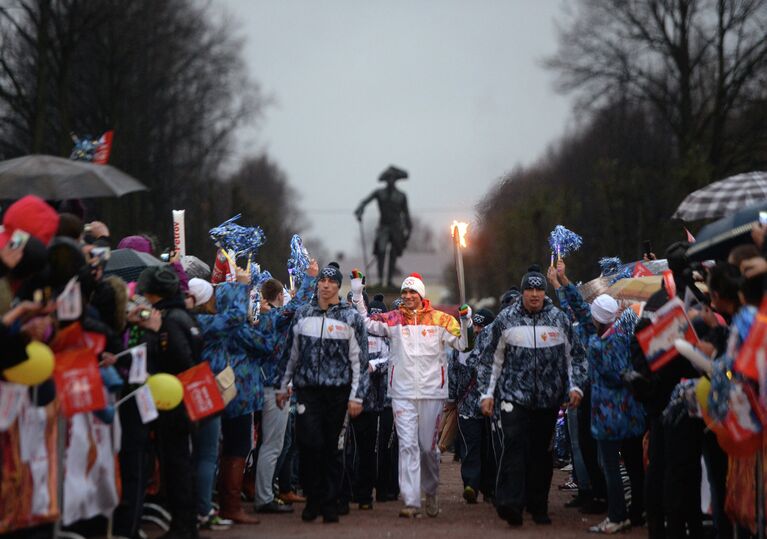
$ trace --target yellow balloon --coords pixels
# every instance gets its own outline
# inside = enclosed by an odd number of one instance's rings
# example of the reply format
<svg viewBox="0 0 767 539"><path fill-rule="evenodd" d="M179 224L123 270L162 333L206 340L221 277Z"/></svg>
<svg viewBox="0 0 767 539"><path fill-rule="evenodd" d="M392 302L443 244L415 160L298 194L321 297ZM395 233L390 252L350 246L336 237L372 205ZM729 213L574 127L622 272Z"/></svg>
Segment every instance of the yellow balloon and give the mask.
<svg viewBox="0 0 767 539"><path fill-rule="evenodd" d="M147 379L146 384L149 388L154 399L157 409L165 411L174 409L181 403L184 393L183 386L180 381L176 376L166 373L159 373L151 376Z"/></svg>
<svg viewBox="0 0 767 539"><path fill-rule="evenodd" d="M37 341L32 341L26 347L27 359L20 363L3 371L3 375L8 382L32 386L39 384L50 378L54 368L54 355L50 348L44 343Z"/></svg>
<svg viewBox="0 0 767 539"><path fill-rule="evenodd" d="M708 413L708 397L710 393L711 389L711 384L709 379L701 376L695 386L695 392L697 401L704 412Z"/></svg>

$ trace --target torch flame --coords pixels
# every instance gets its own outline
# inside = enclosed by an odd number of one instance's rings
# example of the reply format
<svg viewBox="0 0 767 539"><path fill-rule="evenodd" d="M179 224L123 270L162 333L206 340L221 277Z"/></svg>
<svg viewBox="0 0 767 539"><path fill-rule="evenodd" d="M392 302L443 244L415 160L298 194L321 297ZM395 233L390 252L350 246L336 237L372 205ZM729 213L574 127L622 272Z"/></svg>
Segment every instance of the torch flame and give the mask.
<svg viewBox="0 0 767 539"><path fill-rule="evenodd" d="M457 236L458 242L460 246L465 248L467 245L466 240L466 236L469 224L465 222L452 221L451 230L451 235L455 241Z"/></svg>

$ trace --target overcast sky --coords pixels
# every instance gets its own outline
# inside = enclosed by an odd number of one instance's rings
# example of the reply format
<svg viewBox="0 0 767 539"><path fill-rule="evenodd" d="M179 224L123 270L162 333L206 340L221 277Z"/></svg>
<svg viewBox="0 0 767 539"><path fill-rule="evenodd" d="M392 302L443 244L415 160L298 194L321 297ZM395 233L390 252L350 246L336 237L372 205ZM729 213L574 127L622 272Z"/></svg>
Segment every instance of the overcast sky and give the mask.
<svg viewBox="0 0 767 539"><path fill-rule="evenodd" d="M352 212L361 199L378 187L377 176L391 163L406 169L411 178L397 184L409 197L411 212L430 222L436 231L447 233L452 219L473 220L476 204L499 178L519 164L528 164L541 157L547 146L566 130L571 114L569 100L552 91L553 75L541 67L542 59L556 50L555 18L562 18L561 0L430 0L377 2L372 0L216 0L237 21L246 40L244 54L250 73L275 100L257 126L241 131L240 145L249 150L266 149L288 176L292 185L301 193L300 205L312 225L306 236L318 236L331 251L359 252L358 233ZM376 220L378 211L371 204L365 214L366 220Z"/></svg>

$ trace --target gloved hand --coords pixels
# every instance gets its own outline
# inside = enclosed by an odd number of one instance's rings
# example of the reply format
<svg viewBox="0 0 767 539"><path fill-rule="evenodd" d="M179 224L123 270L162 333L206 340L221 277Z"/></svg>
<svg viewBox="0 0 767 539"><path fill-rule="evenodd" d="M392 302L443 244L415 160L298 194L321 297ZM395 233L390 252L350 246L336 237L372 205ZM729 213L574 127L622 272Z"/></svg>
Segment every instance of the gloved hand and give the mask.
<svg viewBox="0 0 767 539"><path fill-rule="evenodd" d="M351 281L351 290L353 297L357 297L361 296L364 288L365 278L364 274L360 270L355 268L351 271L350 275Z"/></svg>
<svg viewBox="0 0 767 539"><path fill-rule="evenodd" d="M472 311L471 307L467 304L464 304L459 307L459 315L461 319L465 320L470 321L472 316Z"/></svg>

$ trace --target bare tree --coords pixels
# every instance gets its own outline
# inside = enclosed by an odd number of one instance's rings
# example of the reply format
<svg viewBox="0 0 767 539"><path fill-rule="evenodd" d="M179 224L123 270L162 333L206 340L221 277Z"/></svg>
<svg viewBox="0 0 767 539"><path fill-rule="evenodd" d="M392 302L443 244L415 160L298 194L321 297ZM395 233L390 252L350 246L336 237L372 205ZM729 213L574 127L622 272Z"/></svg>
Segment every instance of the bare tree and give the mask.
<svg viewBox="0 0 767 539"><path fill-rule="evenodd" d="M580 0L577 11L560 31L560 46L557 54L547 61L547 65L559 73L558 88L563 92L578 91L581 106L601 105L619 99L650 104L673 132L678 153L683 158L698 152L712 168L714 176L735 170L747 163L754 152L763 151L767 135L763 122L753 123L744 120L756 113L764 120L766 94L764 80L767 60L767 0Z"/></svg>

